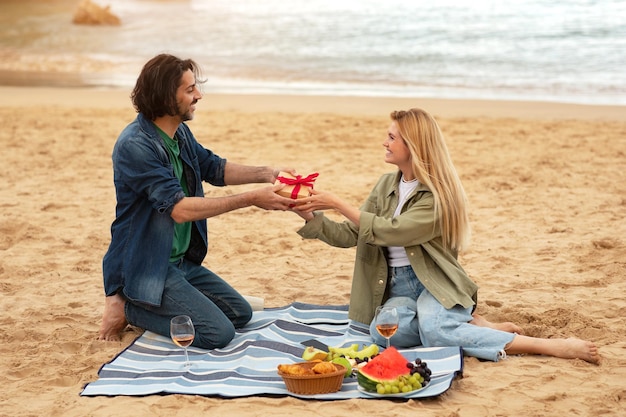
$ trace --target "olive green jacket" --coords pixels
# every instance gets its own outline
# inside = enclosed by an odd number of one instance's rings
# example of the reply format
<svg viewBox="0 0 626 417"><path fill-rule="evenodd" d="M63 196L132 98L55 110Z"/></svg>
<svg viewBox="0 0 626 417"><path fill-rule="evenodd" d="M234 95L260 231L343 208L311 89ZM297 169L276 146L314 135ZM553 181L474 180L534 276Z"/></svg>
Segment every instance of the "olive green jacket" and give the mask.
<svg viewBox="0 0 626 417"><path fill-rule="evenodd" d="M445 308L452 308L455 304L467 308L476 304L478 287L469 277L457 261L457 253L443 246L439 226L434 217L434 199L429 189L422 184L410 195L398 217L392 218L398 203L398 184L401 172L382 175L361 209L360 228L350 221L336 222L324 216L322 212L315 212L315 217L304 225L297 233L304 238L318 239L336 247L357 247L349 309L349 319L364 323L370 323L374 315L375 308L387 300L388 270L384 247L393 246L404 246L413 269L423 285Z"/></svg>

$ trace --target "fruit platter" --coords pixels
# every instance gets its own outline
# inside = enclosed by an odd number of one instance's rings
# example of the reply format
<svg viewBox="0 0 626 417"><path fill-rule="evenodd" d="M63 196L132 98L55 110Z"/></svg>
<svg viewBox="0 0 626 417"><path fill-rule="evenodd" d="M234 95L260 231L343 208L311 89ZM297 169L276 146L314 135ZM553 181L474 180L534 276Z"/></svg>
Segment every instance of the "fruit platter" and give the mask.
<svg viewBox="0 0 626 417"><path fill-rule="evenodd" d="M427 363L418 358L412 362L408 361L404 356L393 347L389 347L370 361L364 366L358 369L357 378L359 389L367 393L375 393L381 396L397 395L408 394L422 389L426 387L430 381L432 371L428 368Z"/></svg>
<svg viewBox="0 0 626 417"><path fill-rule="evenodd" d="M392 346L381 351L378 345L361 346L356 344L346 346L329 346L326 350L311 346L307 346L302 354L303 363L311 363L313 369L313 364L327 363L337 365L337 370L344 369L343 378L356 378L358 385L358 390L368 397L399 397L408 396L426 387L430 382L432 373L426 362L418 358L412 361L407 360L397 349ZM281 364L279 368L279 374L284 377L284 369L289 365ZM335 390L341 389L341 384L338 385Z"/></svg>

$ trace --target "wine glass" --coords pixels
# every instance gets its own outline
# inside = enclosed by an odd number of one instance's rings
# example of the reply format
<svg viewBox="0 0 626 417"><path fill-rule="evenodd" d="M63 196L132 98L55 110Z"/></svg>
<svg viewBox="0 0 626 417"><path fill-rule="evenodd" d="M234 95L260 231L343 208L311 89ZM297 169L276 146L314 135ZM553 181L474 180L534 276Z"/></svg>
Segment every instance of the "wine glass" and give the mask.
<svg viewBox="0 0 626 417"><path fill-rule="evenodd" d="M384 306L380 306L376 308L375 317L375 326L380 335L387 339L387 349L390 345L390 339L396 332L398 328L399 323L399 319L397 309L394 307Z"/></svg>
<svg viewBox="0 0 626 417"><path fill-rule="evenodd" d="M190 367L191 365L188 355L187 348L193 341L195 336L195 330L191 318L185 315L172 317L170 324L170 334L174 343L180 347L184 348L185 356L185 362L184 367Z"/></svg>

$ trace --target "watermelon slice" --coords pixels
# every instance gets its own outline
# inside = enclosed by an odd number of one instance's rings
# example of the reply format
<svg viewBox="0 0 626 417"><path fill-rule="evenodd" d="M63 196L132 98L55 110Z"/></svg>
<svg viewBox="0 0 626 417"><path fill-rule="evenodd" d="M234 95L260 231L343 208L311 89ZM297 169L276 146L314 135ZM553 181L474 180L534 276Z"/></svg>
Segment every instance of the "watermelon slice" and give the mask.
<svg viewBox="0 0 626 417"><path fill-rule="evenodd" d="M409 361L399 352L392 346L391 346L372 359L370 359L366 365L359 369L357 376L358 383L365 391L377 391L377 384L389 384L403 376L410 376L411 370Z"/></svg>

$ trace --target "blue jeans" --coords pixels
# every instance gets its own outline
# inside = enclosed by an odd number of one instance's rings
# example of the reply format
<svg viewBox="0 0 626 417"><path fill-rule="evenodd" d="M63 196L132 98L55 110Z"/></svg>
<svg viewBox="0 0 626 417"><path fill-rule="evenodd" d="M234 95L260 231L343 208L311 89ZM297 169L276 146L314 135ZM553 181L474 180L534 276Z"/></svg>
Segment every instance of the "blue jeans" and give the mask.
<svg viewBox="0 0 626 417"><path fill-rule="evenodd" d="M484 327L480 327L469 323L472 319L472 308L467 308L457 305L450 309L443 307L428 290L423 287L415 275L411 267L404 267L390 268L391 279L390 296L385 305L396 306L399 314L399 329L390 340L392 345L399 347L411 347L415 346L434 347L461 346L465 354L485 360L497 361L502 357L505 346L515 338L515 334ZM370 326L370 333L376 343L385 346L386 340L379 335L373 322Z"/></svg>
<svg viewBox="0 0 626 417"><path fill-rule="evenodd" d="M166 336L170 336L170 319L177 315L187 315L191 317L196 332L193 346L208 349L224 347L232 340L235 334L235 329L243 326L252 318L252 310L249 304L235 289L214 273L202 266L184 260L175 264L170 262L160 307L139 303L127 302L125 309L126 318L131 325Z"/></svg>

